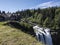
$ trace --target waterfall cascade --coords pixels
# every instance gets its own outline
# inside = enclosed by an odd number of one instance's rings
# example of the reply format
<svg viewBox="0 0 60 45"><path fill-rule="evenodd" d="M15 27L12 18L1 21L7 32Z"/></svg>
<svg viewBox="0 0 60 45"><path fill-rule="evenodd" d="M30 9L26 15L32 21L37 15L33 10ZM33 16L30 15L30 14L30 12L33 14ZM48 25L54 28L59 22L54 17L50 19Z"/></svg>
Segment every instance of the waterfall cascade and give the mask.
<svg viewBox="0 0 60 45"><path fill-rule="evenodd" d="M36 34L38 41L42 41L41 42L46 44L44 45L53 45L52 40L51 34L50 33L50 29L49 28L45 28L37 26L34 26L33 28Z"/></svg>

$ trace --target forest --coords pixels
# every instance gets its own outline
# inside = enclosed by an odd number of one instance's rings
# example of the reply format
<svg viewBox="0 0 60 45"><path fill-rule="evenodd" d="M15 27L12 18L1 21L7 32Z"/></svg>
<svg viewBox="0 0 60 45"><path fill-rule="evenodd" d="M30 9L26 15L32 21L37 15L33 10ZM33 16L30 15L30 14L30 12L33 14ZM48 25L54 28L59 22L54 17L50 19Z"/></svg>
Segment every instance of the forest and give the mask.
<svg viewBox="0 0 60 45"><path fill-rule="evenodd" d="M23 20L33 22L31 23L35 23L41 26L46 27L47 27L54 30L55 29L60 29L60 7L48 7L50 8L40 9L41 8L35 9L29 9L20 11L14 12L18 14L19 13L20 14L20 18Z"/></svg>

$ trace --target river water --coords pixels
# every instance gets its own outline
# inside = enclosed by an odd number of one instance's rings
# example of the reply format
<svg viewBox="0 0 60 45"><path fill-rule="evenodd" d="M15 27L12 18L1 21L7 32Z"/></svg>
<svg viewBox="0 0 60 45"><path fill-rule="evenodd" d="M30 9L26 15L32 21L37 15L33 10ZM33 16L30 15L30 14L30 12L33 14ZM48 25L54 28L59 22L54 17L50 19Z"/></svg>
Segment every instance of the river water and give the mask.
<svg viewBox="0 0 60 45"><path fill-rule="evenodd" d="M48 28L39 27L38 25L36 26L33 27L33 28L36 34L37 40L40 41L46 45L53 45L52 40L51 34L50 33L50 29Z"/></svg>

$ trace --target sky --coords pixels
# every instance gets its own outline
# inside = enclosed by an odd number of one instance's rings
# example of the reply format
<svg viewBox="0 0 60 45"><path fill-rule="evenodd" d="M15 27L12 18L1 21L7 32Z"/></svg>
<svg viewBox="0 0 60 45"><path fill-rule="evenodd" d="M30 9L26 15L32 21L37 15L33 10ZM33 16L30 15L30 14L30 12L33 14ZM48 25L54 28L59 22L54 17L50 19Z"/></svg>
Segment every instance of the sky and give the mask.
<svg viewBox="0 0 60 45"><path fill-rule="evenodd" d="M0 0L0 10L3 11L9 12L7 11L14 12L20 10L28 9L41 8L45 8L55 6L60 6L60 0Z"/></svg>

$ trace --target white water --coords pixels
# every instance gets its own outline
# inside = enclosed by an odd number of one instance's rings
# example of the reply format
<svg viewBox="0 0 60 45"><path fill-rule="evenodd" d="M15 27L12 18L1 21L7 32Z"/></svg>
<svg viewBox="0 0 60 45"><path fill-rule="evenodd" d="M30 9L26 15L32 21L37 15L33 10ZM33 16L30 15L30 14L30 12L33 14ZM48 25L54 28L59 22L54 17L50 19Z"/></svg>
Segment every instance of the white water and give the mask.
<svg viewBox="0 0 60 45"><path fill-rule="evenodd" d="M50 29L49 28L45 28L37 26L34 26L33 28L36 34L38 41L42 41L41 42L46 44L44 45L53 45L52 42L52 38L50 33Z"/></svg>

